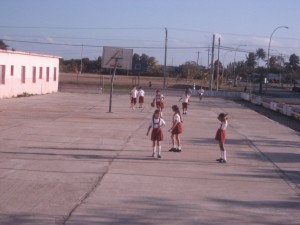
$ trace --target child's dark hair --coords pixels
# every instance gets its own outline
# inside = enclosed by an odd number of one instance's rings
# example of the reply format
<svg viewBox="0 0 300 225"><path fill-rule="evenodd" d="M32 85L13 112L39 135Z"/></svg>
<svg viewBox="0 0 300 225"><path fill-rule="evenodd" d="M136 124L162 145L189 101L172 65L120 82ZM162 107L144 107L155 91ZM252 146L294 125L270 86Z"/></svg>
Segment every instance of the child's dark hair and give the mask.
<svg viewBox="0 0 300 225"><path fill-rule="evenodd" d="M154 112L154 114L160 113L160 110L158 109L157 108Z"/></svg>
<svg viewBox="0 0 300 225"><path fill-rule="evenodd" d="M179 107L176 105L174 105L173 104L172 109L174 112L179 114L181 122L182 122L181 114L180 111Z"/></svg>
<svg viewBox="0 0 300 225"><path fill-rule="evenodd" d="M228 118L228 114L226 113L220 113L218 117L218 118L223 119L227 119Z"/></svg>
<svg viewBox="0 0 300 225"><path fill-rule="evenodd" d="M173 111L175 112L180 113L179 107L177 105L173 105L172 108Z"/></svg>

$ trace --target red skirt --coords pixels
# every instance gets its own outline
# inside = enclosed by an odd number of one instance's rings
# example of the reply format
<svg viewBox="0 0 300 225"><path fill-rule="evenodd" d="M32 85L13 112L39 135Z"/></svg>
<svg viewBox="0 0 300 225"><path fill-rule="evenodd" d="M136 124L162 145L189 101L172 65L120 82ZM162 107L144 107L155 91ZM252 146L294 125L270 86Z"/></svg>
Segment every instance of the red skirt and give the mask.
<svg viewBox="0 0 300 225"><path fill-rule="evenodd" d="M183 132L182 123L180 122L181 123L177 123L176 127L172 129L172 132L170 133L175 134L179 134Z"/></svg>
<svg viewBox="0 0 300 225"><path fill-rule="evenodd" d="M163 139L163 134L161 128L153 128L152 131L151 136L151 140L154 141L162 141Z"/></svg>
<svg viewBox="0 0 300 225"><path fill-rule="evenodd" d="M215 140L220 142L221 143L225 143L226 135L225 131L221 129L218 129L215 136Z"/></svg>
<svg viewBox="0 0 300 225"><path fill-rule="evenodd" d="M144 103L144 97L143 96L139 96L139 102L140 104Z"/></svg>
<svg viewBox="0 0 300 225"><path fill-rule="evenodd" d="M136 104L136 98L131 97L133 98L131 98L131 103L134 104Z"/></svg>
<svg viewBox="0 0 300 225"><path fill-rule="evenodd" d="M164 103L162 102L156 102L156 107L159 109L163 109L164 107Z"/></svg>
<svg viewBox="0 0 300 225"><path fill-rule="evenodd" d="M188 107L188 103L184 102L182 104L182 108L185 109L189 108Z"/></svg>

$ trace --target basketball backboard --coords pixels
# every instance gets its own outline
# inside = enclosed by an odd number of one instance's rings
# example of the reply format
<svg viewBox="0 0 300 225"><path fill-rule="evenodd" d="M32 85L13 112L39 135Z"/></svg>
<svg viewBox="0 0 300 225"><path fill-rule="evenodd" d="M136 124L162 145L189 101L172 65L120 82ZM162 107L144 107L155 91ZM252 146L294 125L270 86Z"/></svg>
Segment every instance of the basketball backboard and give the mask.
<svg viewBox="0 0 300 225"><path fill-rule="evenodd" d="M128 49L113 47L103 47L102 64L102 68L109 68L114 69L115 67L118 69L123 69L130 70L132 69L132 65L133 49Z"/></svg>

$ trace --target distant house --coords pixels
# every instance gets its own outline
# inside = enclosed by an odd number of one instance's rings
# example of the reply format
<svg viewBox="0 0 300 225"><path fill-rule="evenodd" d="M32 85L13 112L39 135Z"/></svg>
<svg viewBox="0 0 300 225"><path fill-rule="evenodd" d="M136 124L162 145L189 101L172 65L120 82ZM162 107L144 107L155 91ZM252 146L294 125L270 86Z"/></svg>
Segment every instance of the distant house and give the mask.
<svg viewBox="0 0 300 225"><path fill-rule="evenodd" d="M45 55L30 53L13 51L5 50L0 50L0 98L9 98L24 94L43 94L56 92L58 91L59 69L59 58L61 57L55 56Z"/></svg>

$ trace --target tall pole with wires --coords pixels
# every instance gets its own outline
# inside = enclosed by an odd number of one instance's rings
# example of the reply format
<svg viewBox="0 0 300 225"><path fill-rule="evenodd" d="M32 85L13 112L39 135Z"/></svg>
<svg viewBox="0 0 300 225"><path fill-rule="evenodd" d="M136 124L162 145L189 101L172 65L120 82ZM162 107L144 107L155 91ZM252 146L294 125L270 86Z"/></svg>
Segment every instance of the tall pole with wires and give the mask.
<svg viewBox="0 0 300 225"><path fill-rule="evenodd" d="M165 49L164 64L164 73L163 77L164 76L163 83L163 87L165 90L166 86L166 80L167 70L166 66L167 62L167 44L168 32L166 27L165 30Z"/></svg>
<svg viewBox="0 0 300 225"><path fill-rule="evenodd" d="M215 34L213 34L212 48L211 59L211 72L210 87L210 91L212 91L213 87L214 70L214 52L215 38Z"/></svg>
<svg viewBox="0 0 300 225"><path fill-rule="evenodd" d="M218 39L218 57L217 62L218 62L217 66L217 70L216 83L216 89L218 92L218 88L219 84L218 85L219 79L218 80L219 76L219 69L220 63L219 59L220 47L220 36Z"/></svg>

